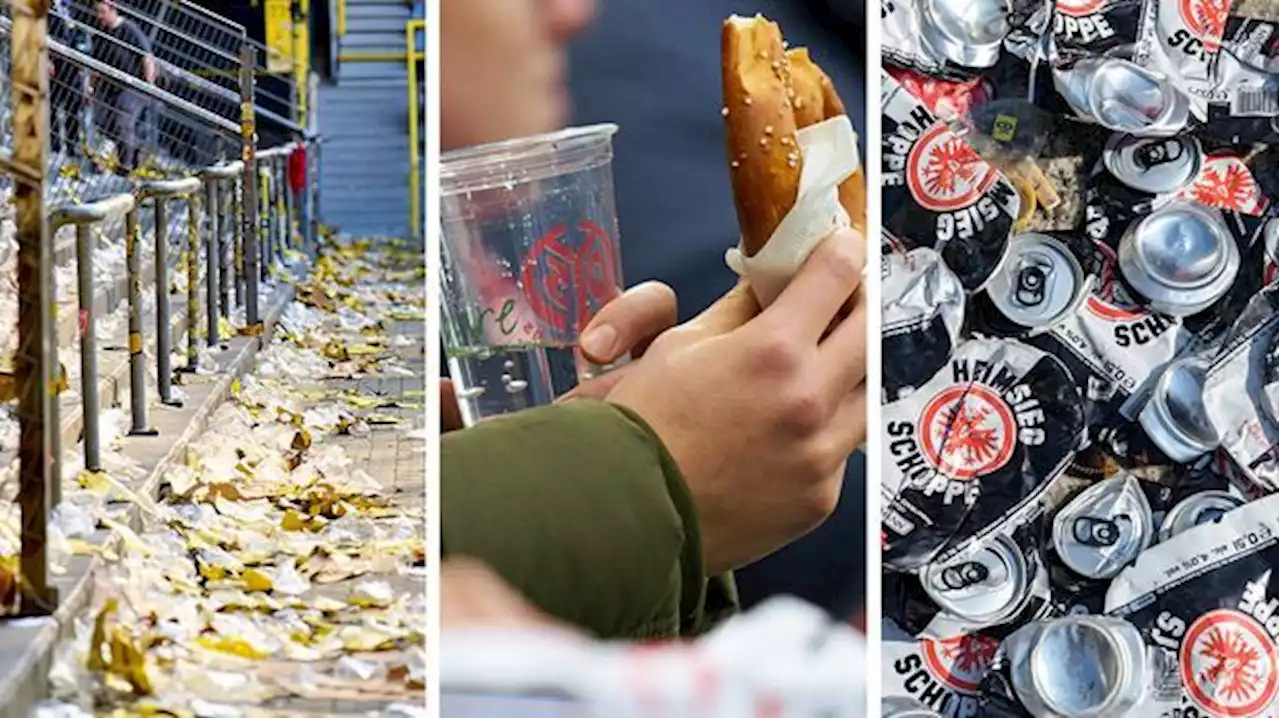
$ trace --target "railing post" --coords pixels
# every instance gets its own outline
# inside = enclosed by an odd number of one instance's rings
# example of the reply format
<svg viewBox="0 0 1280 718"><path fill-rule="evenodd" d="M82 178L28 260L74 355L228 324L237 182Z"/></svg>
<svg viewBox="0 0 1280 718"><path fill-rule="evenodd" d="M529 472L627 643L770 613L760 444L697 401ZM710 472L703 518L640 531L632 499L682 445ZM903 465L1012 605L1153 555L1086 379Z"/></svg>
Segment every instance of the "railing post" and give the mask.
<svg viewBox="0 0 1280 718"><path fill-rule="evenodd" d="M233 253L234 277L234 293L236 306L243 307L245 303L244 292L245 287L244 272L244 196L242 180L238 181L233 177L231 181L234 221Z"/></svg>
<svg viewBox="0 0 1280 718"><path fill-rule="evenodd" d="M229 195L234 191L234 187L227 188L221 176L214 181L219 187L219 204L216 210L218 217L219 259L221 264L219 274L220 315L230 321L231 309L231 286L232 280L231 257L233 253L228 246L233 240L229 225L229 214L228 210L231 205Z"/></svg>
<svg viewBox="0 0 1280 718"><path fill-rule="evenodd" d="M270 262L270 246L272 242L271 207L270 185L269 180L269 160L259 168L258 182L261 202L259 231L260 235L260 279L265 281L268 277Z"/></svg>
<svg viewBox="0 0 1280 718"><path fill-rule="evenodd" d="M58 348L59 344L56 295L57 291L53 281L48 280L45 328L48 338L47 351L45 358L48 377L46 381L47 395L47 413L46 428L48 432L50 464L49 509L55 508L61 501L62 468L61 411L58 388L64 378ZM52 273L55 266L52 249L54 233L48 229L46 224L46 242L41 253L42 264Z"/></svg>
<svg viewBox="0 0 1280 718"><path fill-rule="evenodd" d="M246 245L242 248L244 265L242 279L245 283L246 317L247 330L251 333L260 333L262 326L259 304L258 229L258 207L256 151L256 137L254 103L254 75L255 61L253 48L247 43L241 49L240 85L241 99L241 125L242 197L241 236Z"/></svg>
<svg viewBox="0 0 1280 718"><path fill-rule="evenodd" d="M94 252L90 230L92 225L108 218L134 209L135 197L126 193L88 205L65 205L54 208L50 217L51 231L55 233L61 226L74 225L76 230L77 277L79 318L79 339L81 359L81 398L83 418L84 452L84 469L93 472L101 471L100 412L98 389L99 377L96 329L96 312L94 304Z"/></svg>
<svg viewBox="0 0 1280 718"><path fill-rule="evenodd" d="M144 182L140 188L141 199L154 198L156 226L155 233L154 268L156 316L156 345L157 385L160 401L167 406L181 406L181 402L172 398L172 370L171 361L172 335L170 317L168 243L169 216L167 203L170 199L181 196L187 196L189 204L200 189L200 181L193 177L188 179Z"/></svg>
<svg viewBox="0 0 1280 718"><path fill-rule="evenodd" d="M280 162L281 167L280 180L281 189L280 194L280 202L282 210L284 230L283 234L284 242L281 249L296 249L295 240L295 218L296 204L290 181L290 170L291 156L287 153L282 158Z"/></svg>
<svg viewBox="0 0 1280 718"><path fill-rule="evenodd" d="M199 369L199 340L198 336L199 316L199 270L200 252L199 229L199 195L191 195L188 200L188 216L187 231L188 249L186 301L187 308L186 317L187 345L186 356L187 360L186 371L194 373Z"/></svg>
<svg viewBox="0 0 1280 718"><path fill-rule="evenodd" d="M156 332L157 388L161 403L167 405L174 405L172 394L172 380L169 353L171 338L168 331L169 313L169 302L166 281L168 254L167 250L168 236L168 201L166 197L157 196L154 201L155 228L154 245L154 272L156 309Z"/></svg>
<svg viewBox="0 0 1280 718"><path fill-rule="evenodd" d="M77 224L75 228L77 265L78 295L81 366L81 385L84 444L84 469L94 473L102 470L101 458L99 420L98 363L96 340L96 322L93 287L94 252L88 224Z"/></svg>
<svg viewBox="0 0 1280 718"><path fill-rule="evenodd" d="M142 333L140 252L139 247L141 236L136 205L126 215L126 258L128 313L128 341L130 373L131 435L146 436L157 434L149 425L146 388L145 346Z"/></svg>
<svg viewBox="0 0 1280 718"><path fill-rule="evenodd" d="M55 360L51 338L53 269L50 265L50 246L44 206L48 144L48 69L46 32L49 3L45 0L14 0L10 8L13 25L11 57L13 156L10 171L14 179L18 257L18 348L14 360L20 431L18 500L21 507L21 572L24 585L21 610L25 614L50 614L57 599L48 582L47 533L51 484L60 479L51 460L49 426L50 384Z"/></svg>
<svg viewBox="0 0 1280 718"><path fill-rule="evenodd" d="M217 182L212 180L205 180L206 197L204 203L207 238L205 249L206 267L205 279L206 289L206 316L207 330L206 345L210 347L216 346L220 343L219 330L219 316L217 303L218 295L218 277L219 263L218 256L220 245L217 234L216 208L217 204Z"/></svg>
<svg viewBox="0 0 1280 718"><path fill-rule="evenodd" d="M284 254L287 220L280 178L280 158L276 155L270 163L271 173L271 198L272 198L274 238L272 250L272 262L279 265Z"/></svg>

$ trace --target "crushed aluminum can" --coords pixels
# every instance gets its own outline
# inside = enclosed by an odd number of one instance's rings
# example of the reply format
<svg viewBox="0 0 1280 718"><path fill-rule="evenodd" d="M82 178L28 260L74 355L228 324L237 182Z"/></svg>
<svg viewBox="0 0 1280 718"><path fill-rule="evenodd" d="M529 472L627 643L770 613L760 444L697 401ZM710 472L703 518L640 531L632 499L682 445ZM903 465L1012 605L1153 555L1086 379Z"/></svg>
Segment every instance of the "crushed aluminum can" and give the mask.
<svg viewBox="0 0 1280 718"><path fill-rule="evenodd" d="M881 661L884 666L881 694L884 701L928 711L925 715L954 716L979 716L978 696L981 680L993 662L1000 642L997 638L977 631L960 633L940 639L912 636L891 620L882 621Z"/></svg>
<svg viewBox="0 0 1280 718"><path fill-rule="evenodd" d="M1145 4L1144 0L1058 0L1054 3L1053 36L1055 46L1062 52L1079 52L1093 54L1102 54L1114 48L1132 44L1137 36L1140 18Z"/></svg>
<svg viewBox="0 0 1280 718"><path fill-rule="evenodd" d="M1202 162L1202 151L1199 141L1190 135L1179 135L1171 137L1147 138L1119 133L1111 136L1104 149L1103 161L1108 171L1115 177L1131 188L1155 195L1176 192L1192 182L1199 174Z"/></svg>
<svg viewBox="0 0 1280 718"><path fill-rule="evenodd" d="M1038 718L1119 718L1138 717L1133 711L1144 699L1147 670L1147 653L1142 636L1134 626L1123 619L1090 615L1065 617L1027 625L1008 637L1001 648L1015 695L1027 712Z"/></svg>
<svg viewBox="0 0 1280 718"><path fill-rule="evenodd" d="M1276 311L1280 289L1273 283L1261 291L1245 308L1206 374L1202 398L1205 414L1226 453L1236 465L1247 483L1242 489L1276 491L1280 486L1278 447L1280 430L1275 413L1276 354L1280 336L1280 317Z"/></svg>
<svg viewBox="0 0 1280 718"><path fill-rule="evenodd" d="M1059 559L1070 569L1079 575L1094 579L1110 579L1130 564L1152 543L1154 531L1152 509L1137 479L1124 475L1101 481L1080 494L1058 512L1052 524L1052 540Z"/></svg>
<svg viewBox="0 0 1280 718"><path fill-rule="evenodd" d="M945 613L969 625L979 628L998 625L1011 619L1021 611L1031 594L1031 577L1025 556L1013 539L1002 534L996 534L971 546L968 550L949 561L931 563L920 573L920 581L927 595Z"/></svg>
<svg viewBox="0 0 1280 718"><path fill-rule="evenodd" d="M1165 370L1156 384L1147 404L1139 414L1139 422L1149 438L1174 462L1188 463L1219 446L1219 438L1206 413L1203 395L1205 384L1206 365L1194 358L1176 360Z"/></svg>
<svg viewBox="0 0 1280 718"><path fill-rule="evenodd" d="M1190 116L1188 98L1170 82L1164 74L1146 69L1128 60L1111 57L1086 57L1067 67L1053 69L1055 86L1062 97L1081 118L1088 119L1112 131L1153 137L1178 134L1187 124Z"/></svg>
<svg viewBox="0 0 1280 718"><path fill-rule="evenodd" d="M912 570L928 562L944 548L959 553L976 534L1037 497L1064 470L1085 436L1083 402L1063 363L1043 351L1015 341L978 338L959 344L947 365L927 383L907 397L883 407L881 469L883 562L896 570Z"/></svg>
<svg viewBox="0 0 1280 718"><path fill-rule="evenodd" d="M1160 527L1158 540L1162 542L1192 527L1220 520L1224 514L1243 505L1246 502L1228 491L1220 490L1210 490L1194 494L1184 499L1171 509L1165 517Z"/></svg>
<svg viewBox="0 0 1280 718"><path fill-rule="evenodd" d="M1105 613L1133 624L1146 644L1151 666L1149 684L1141 715L1247 716L1251 718L1276 715L1278 686L1277 644L1280 571L1277 541L1280 494L1273 494L1227 513L1219 522L1195 526L1145 551L1136 563L1114 579L1107 593Z"/></svg>
<svg viewBox="0 0 1280 718"><path fill-rule="evenodd" d="M1119 269L1127 284L1146 299L1147 303L1156 311L1179 317L1194 315L1206 309L1228 292L1239 270L1241 261L1240 250L1223 223L1219 212L1187 201L1175 201L1167 204L1130 226L1122 238L1118 252Z"/></svg>
<svg viewBox="0 0 1280 718"><path fill-rule="evenodd" d="M1098 279L1080 309L1046 332L1029 337L1028 342L1054 355L1067 367L1085 399L1088 410L1090 433L1095 438L1119 422L1135 418L1160 371L1183 350L1191 338L1180 319L1136 304L1119 278L1115 253L1104 242L1091 242L1093 250L1085 259L1086 272Z"/></svg>
<svg viewBox="0 0 1280 718"><path fill-rule="evenodd" d="M937 54L956 65L971 68L985 68L993 66L999 58L1003 40L1010 30L1009 19L1010 10L1007 0L920 0L923 36Z"/></svg>
<svg viewBox="0 0 1280 718"><path fill-rule="evenodd" d="M883 366L882 389L885 403L897 400L929 380L946 364L958 339L964 317L966 297L960 282L934 251L923 247L906 252L895 251L887 246L882 253L882 354L895 358Z"/></svg>
<svg viewBox="0 0 1280 718"><path fill-rule="evenodd" d="M907 248L926 247L936 250L970 293L980 290L1000 266L1007 255L1008 242L1021 202L1016 189L998 170L982 159L966 140L956 134L945 121L940 120L887 73L882 73L881 109L883 120L881 177L885 227L890 227Z"/></svg>
<svg viewBox="0 0 1280 718"><path fill-rule="evenodd" d="M1190 100L1192 115L1201 120L1206 119L1208 100L1220 80L1214 70L1221 71L1221 45L1231 4L1214 0L1151 0L1135 45L1135 61L1146 67L1159 70Z"/></svg>
<svg viewBox="0 0 1280 718"><path fill-rule="evenodd" d="M986 287L981 297L986 329L1003 336L1019 336L1052 327L1077 311L1090 293L1091 281L1086 279L1079 261L1067 245L1051 236L1037 233L1022 233L1011 238L1008 258Z"/></svg>

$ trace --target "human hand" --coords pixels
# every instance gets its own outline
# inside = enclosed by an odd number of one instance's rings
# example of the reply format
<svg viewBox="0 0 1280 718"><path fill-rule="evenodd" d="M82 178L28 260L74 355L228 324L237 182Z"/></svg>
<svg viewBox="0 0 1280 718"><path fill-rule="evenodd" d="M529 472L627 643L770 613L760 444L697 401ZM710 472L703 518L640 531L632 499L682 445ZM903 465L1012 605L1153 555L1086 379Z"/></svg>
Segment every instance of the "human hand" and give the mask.
<svg viewBox="0 0 1280 718"><path fill-rule="evenodd" d="M747 285L741 284L695 320L661 334L609 392L606 400L636 410L660 437L680 468L698 508L706 569L709 576L746 564L800 537L830 515L838 501L844 465L866 434L865 354L867 305L861 289L866 240L854 230L841 230L826 238L775 302L762 312Z"/></svg>
<svg viewBox="0 0 1280 718"><path fill-rule="evenodd" d="M584 329L580 343L582 354L587 360L599 365L609 365L628 355L634 359L642 356L656 337L677 323L677 297L670 287L660 282L648 281L630 288L605 304ZM610 391L632 368L628 364L581 383L570 391L558 398L557 402L580 398L604 399Z"/></svg>
<svg viewBox="0 0 1280 718"><path fill-rule="evenodd" d="M664 283L649 281L632 287L608 302L594 317L583 332L582 353L588 360L601 365L610 364L625 356L639 357L658 334L676 324L677 302L674 291ZM558 402L578 398L592 398L603 399L627 371L629 365L582 383L559 398ZM441 412L441 432L446 433L465 428L457 400L455 388L450 380L442 379L439 384Z"/></svg>

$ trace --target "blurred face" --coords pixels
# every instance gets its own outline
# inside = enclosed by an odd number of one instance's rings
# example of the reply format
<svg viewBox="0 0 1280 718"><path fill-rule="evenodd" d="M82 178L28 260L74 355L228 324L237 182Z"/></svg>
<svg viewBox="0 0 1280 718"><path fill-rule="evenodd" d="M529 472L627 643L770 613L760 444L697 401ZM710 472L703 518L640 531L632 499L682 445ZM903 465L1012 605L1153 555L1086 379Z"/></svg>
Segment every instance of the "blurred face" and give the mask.
<svg viewBox="0 0 1280 718"><path fill-rule="evenodd" d="M116 17L116 9L112 3L108 2L99 2L95 4L95 10L97 19L100 24L106 27L110 27L114 24Z"/></svg>
<svg viewBox="0 0 1280 718"><path fill-rule="evenodd" d="M444 0L441 5L441 140L445 150L535 134L558 129L567 121L570 106L566 86L565 43L589 23L594 12L594 0Z"/></svg>

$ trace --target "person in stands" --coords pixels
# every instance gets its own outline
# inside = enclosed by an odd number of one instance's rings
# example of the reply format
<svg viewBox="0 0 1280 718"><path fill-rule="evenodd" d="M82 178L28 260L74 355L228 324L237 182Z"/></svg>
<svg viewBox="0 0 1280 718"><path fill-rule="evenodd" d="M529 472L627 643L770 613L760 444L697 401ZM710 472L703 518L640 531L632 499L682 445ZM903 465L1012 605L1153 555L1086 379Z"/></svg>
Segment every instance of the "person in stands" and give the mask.
<svg viewBox="0 0 1280 718"><path fill-rule="evenodd" d="M126 175L136 169L143 121L149 105L145 95L125 81L96 77L89 89L96 107L95 115L99 124L117 144L118 172ZM99 32L93 44L93 57L103 63L117 69L141 82L150 84L156 82L157 67L150 40L133 21L123 16L114 0L97 0L94 5Z"/></svg>
<svg viewBox="0 0 1280 718"><path fill-rule="evenodd" d="M504 598L485 604L480 594L456 604L491 605L497 623L504 610L563 622L602 637L638 639L698 635L737 609L731 572L802 536L832 513L840 499L846 461L866 435L865 303L859 290L865 258L864 239L844 229L825 239L777 301L762 312L746 284L735 285L708 308L677 326L675 294L665 284L643 282L603 308L582 334L582 352L603 365L629 353L637 357L631 364L584 384L562 401L460 430L449 384L441 384L442 420L450 429L441 442L441 532L447 561L468 557L480 561L535 610L526 612ZM552 131L568 123L571 109L566 82L566 44L589 25L596 8L591 0L457 0L441 4L441 142L445 150ZM470 589L484 595L495 581L471 581ZM860 301L846 317L840 309L856 294ZM704 141L722 149L722 137L710 134Z"/></svg>

